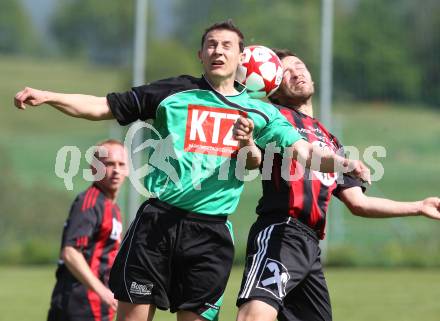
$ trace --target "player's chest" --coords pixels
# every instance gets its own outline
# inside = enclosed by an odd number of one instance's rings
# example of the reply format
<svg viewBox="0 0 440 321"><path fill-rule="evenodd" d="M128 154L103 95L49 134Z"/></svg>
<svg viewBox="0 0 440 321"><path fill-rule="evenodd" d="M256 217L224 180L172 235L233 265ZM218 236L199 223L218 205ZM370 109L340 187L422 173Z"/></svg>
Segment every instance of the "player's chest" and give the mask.
<svg viewBox="0 0 440 321"><path fill-rule="evenodd" d="M339 145L327 131L318 123L312 122L306 124L300 123L294 124L294 126L298 132L303 137L309 142L313 144L321 147L325 147L329 148L335 152L339 149Z"/></svg>
<svg viewBox="0 0 440 321"><path fill-rule="evenodd" d="M122 226L121 215L119 209L115 206L109 205L105 206L101 221L96 232L96 236L101 239L107 239L119 242L121 241L122 231Z"/></svg>

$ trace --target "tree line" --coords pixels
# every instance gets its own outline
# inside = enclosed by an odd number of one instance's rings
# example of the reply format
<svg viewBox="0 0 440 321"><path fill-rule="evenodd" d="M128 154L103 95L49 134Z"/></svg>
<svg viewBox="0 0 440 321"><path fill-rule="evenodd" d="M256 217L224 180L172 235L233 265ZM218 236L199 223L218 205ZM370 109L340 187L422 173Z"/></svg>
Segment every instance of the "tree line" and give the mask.
<svg viewBox="0 0 440 321"><path fill-rule="evenodd" d="M440 2L436 0L415 1L411 0L335 0L333 60L335 99L354 99L368 101L422 102L440 108ZM299 0L243 0L239 1L187 0L174 2L174 11L169 13L174 32L165 38L155 37L154 22L156 18L150 5L147 69L147 79L152 80L181 73L201 73L195 54L200 45L200 35L204 27L216 21L232 18L245 34L247 44L261 44L272 47L287 47L304 59L317 79L319 65L321 18L321 1ZM56 44L57 54L72 57L84 57L96 63L107 64L129 65L131 60L133 20L133 1L70 0L58 3L50 22L50 35ZM3 0L0 6L0 54L42 54L44 48L28 19L28 15L18 0Z"/></svg>

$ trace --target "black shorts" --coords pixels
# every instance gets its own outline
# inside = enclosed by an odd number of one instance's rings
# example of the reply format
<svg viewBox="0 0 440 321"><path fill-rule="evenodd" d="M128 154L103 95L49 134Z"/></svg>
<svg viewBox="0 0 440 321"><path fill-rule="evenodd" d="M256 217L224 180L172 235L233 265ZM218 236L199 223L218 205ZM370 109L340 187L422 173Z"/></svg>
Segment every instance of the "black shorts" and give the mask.
<svg viewBox="0 0 440 321"><path fill-rule="evenodd" d="M103 303L95 293L89 290L82 284L74 278L74 276L67 271L67 267L64 265L57 272L57 281L54 288L51 299L51 303L47 319L49 321L78 321L82 320L87 321L95 321L99 319L101 321L112 321L114 317L115 313L110 307Z"/></svg>
<svg viewBox="0 0 440 321"><path fill-rule="evenodd" d="M224 216L214 216L192 213L179 209L161 201L154 199L143 204L139 210L124 239L111 271L110 278L110 287L118 300L138 304L152 304L163 310L170 308L171 312L181 310L192 311L209 320L213 320L217 317L228 278L232 267L234 251L231 226Z"/></svg>
<svg viewBox="0 0 440 321"><path fill-rule="evenodd" d="M47 321L96 321L97 319L92 315L72 315L65 310L66 309L55 308L51 307L48 313ZM110 318L106 318L104 319L99 319L102 320L106 320L110 321L114 319L113 318L109 319Z"/></svg>
<svg viewBox="0 0 440 321"><path fill-rule="evenodd" d="M247 247L246 264L237 303L237 307L251 300L260 300L274 307L278 312L278 321L332 321L330 300L326 282L323 274L320 256L319 240L314 231L302 223L291 217L273 216L267 216L261 215L253 225L250 231Z"/></svg>

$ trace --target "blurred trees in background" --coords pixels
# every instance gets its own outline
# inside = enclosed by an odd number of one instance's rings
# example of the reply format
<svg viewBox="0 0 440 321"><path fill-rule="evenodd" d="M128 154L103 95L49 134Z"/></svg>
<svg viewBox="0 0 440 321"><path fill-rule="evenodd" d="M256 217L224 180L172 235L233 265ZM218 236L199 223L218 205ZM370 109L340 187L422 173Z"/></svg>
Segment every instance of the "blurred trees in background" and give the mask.
<svg viewBox="0 0 440 321"><path fill-rule="evenodd" d="M439 77L440 59L440 1L430 0L420 2L405 0L397 2L390 0L335 0L334 29L334 67L335 99L346 98L367 101L385 100L401 102L418 101L440 107L440 81ZM305 60L317 80L320 55L321 1L311 1L263 0L259 1L245 0L239 1L227 0L221 2L189 0L181 3L177 6L179 28L176 28L176 36L189 46L199 45L201 30L211 23L231 16L245 34L247 44L255 43L278 47L286 47L292 50ZM194 22L195 15L199 19Z"/></svg>
<svg viewBox="0 0 440 321"><path fill-rule="evenodd" d="M0 53L5 54L10 54L21 55L25 54L38 53L39 51L38 41L31 22L27 13L19 1L15 0L2 0L0 3Z"/></svg>
<svg viewBox="0 0 440 321"><path fill-rule="evenodd" d="M336 0L334 19L334 64L335 98L370 101L385 100L401 102L421 102L439 107L440 103L440 77L438 72L440 64L440 2L436 0L413 1L409 0L394 1L390 0ZM147 79L152 80L180 73L200 73L195 52L200 48L200 37L204 29L213 22L232 18L244 32L247 44L257 43L272 47L288 47L305 60L317 80L320 56L321 1L300 0L296 1L282 0L233 0L213 1L188 0L184 1L171 0L175 11L167 13L174 32L161 39L155 36L156 17L152 3L156 0L150 0L149 15L150 21L148 41L149 51L147 58ZM51 18L50 29L61 53L71 57L84 56L94 63L128 65L131 60L133 33L133 1L68 0L56 3L57 8ZM18 53L26 51L37 41L25 13L17 0L2 0L0 14L0 53Z"/></svg>
<svg viewBox="0 0 440 321"><path fill-rule="evenodd" d="M389 0L361 0L355 7L343 6L339 1L335 13L334 79L337 93L344 93L356 99L363 100L420 101L439 106L440 102L439 90L440 86L440 80L438 73L440 66L440 3L435 0L419 2L407 0L397 2Z"/></svg>
<svg viewBox="0 0 440 321"><path fill-rule="evenodd" d="M360 1L354 11L341 7L336 11L334 71L336 92L342 92L360 100L387 99L403 101L413 100L420 97L422 69L420 64L415 63L412 58L412 52L405 25L405 17L401 5L397 6L390 1L376 0Z"/></svg>
<svg viewBox="0 0 440 321"><path fill-rule="evenodd" d="M439 107L440 103L440 10L440 2L437 0L424 0L423 3L407 0L409 8L405 14L405 22L408 26L406 30L407 40L410 45L413 59L411 63L420 67L422 80L421 81L422 84L420 94L423 101Z"/></svg>
<svg viewBox="0 0 440 321"><path fill-rule="evenodd" d="M87 58L96 63L117 64L123 64L128 62L131 57L133 37L133 1L112 1L90 0L67 0L69 1L58 2L51 26L51 30L63 53L69 56L73 56L81 54L85 54Z"/></svg>

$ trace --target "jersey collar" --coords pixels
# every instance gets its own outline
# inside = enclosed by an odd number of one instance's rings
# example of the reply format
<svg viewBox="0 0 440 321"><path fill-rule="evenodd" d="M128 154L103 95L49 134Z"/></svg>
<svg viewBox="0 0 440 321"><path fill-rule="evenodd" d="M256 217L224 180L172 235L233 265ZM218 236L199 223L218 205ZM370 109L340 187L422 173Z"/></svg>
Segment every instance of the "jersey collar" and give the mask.
<svg viewBox="0 0 440 321"><path fill-rule="evenodd" d="M246 91L246 86L236 80L234 80L234 87L238 92L237 94L233 95L224 95L219 92L213 88L213 87L205 75L203 73L202 78L202 80L208 85L211 90L216 92L221 95L227 97L231 97L238 96L242 94Z"/></svg>

